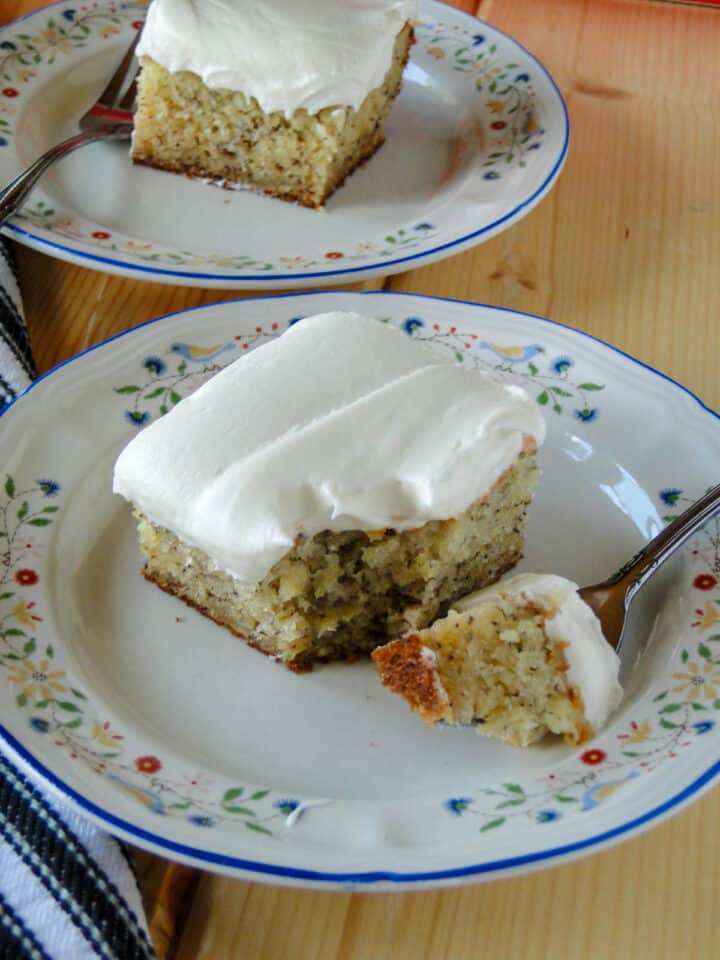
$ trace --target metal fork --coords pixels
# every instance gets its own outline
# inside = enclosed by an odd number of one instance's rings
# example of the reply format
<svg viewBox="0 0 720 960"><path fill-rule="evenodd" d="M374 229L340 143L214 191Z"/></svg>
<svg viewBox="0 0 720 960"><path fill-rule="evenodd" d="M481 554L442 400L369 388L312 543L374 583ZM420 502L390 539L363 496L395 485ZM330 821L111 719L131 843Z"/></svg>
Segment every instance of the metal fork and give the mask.
<svg viewBox="0 0 720 960"><path fill-rule="evenodd" d="M604 635L610 645L618 650L622 642L627 612L632 600L641 588L690 536L720 510L720 483L710 490L667 526L614 575L602 583L582 588L579 592L580 597L592 608L600 621Z"/></svg>
<svg viewBox="0 0 720 960"><path fill-rule="evenodd" d="M0 227L19 209L33 187L52 163L85 144L101 140L129 140L132 131L137 77L139 66L135 58L135 51L140 35L139 30L108 84L96 103L83 115L79 122L81 132L50 148L0 192Z"/></svg>

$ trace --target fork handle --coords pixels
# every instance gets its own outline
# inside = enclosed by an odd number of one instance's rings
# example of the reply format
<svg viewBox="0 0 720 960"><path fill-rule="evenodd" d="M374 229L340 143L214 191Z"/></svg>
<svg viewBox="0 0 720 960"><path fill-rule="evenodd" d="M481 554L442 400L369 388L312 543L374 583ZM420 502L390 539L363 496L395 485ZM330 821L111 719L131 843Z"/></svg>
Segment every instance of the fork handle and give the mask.
<svg viewBox="0 0 720 960"><path fill-rule="evenodd" d="M114 128L101 129L81 132L52 147L44 153L0 192L0 228L18 210L36 183L52 163L87 143L107 138L112 135Z"/></svg>
<svg viewBox="0 0 720 960"><path fill-rule="evenodd" d="M608 581L608 586L623 583L626 588L626 606L637 591L676 550L720 509L720 483L712 488L666 527L643 548Z"/></svg>

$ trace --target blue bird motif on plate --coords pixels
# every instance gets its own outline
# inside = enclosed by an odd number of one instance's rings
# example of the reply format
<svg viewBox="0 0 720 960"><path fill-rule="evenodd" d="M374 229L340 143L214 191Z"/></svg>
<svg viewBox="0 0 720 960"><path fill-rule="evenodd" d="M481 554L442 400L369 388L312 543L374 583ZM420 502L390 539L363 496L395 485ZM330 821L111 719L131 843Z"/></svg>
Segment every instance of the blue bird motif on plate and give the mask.
<svg viewBox="0 0 720 960"><path fill-rule="evenodd" d="M638 772L634 771L628 775L617 780L601 782L593 785L587 789L581 799L581 810L589 810L594 808L614 794L623 784L639 776Z"/></svg>
<svg viewBox="0 0 720 960"><path fill-rule="evenodd" d="M187 361L199 363L206 362L217 357L227 351L235 349L235 343L231 341L224 344L218 344L210 346L202 346L180 342L176 342L172 344L170 349L177 353Z"/></svg>
<svg viewBox="0 0 720 960"><path fill-rule="evenodd" d="M545 353L545 348L539 344L533 344L526 346L505 346L490 342L485 341L478 342L478 349L485 349L489 350L505 363L513 364L527 362L539 354Z"/></svg>
<svg viewBox="0 0 720 960"><path fill-rule="evenodd" d="M139 787L134 784L127 781L115 774L110 774L110 779L117 783L123 790L154 812L162 815L166 815L166 809L164 801L158 794L151 790L143 787Z"/></svg>

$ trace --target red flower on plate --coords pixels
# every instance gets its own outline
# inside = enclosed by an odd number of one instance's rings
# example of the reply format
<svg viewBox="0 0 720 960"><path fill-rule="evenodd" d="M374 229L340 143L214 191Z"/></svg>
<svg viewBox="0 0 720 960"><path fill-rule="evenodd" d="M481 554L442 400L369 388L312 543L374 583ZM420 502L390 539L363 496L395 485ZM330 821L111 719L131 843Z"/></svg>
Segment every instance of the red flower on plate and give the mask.
<svg viewBox="0 0 720 960"><path fill-rule="evenodd" d="M344 255L342 252L334 251L330 251L325 254L325 259L340 259L344 257Z"/></svg>
<svg viewBox="0 0 720 960"><path fill-rule="evenodd" d="M604 751L597 749L590 749L581 754L580 758L583 763L590 765L596 765L601 763L605 760L607 755Z"/></svg>
<svg viewBox="0 0 720 960"><path fill-rule="evenodd" d="M111 234L105 231L95 231L90 235L94 238L100 240L106 240L110 238Z"/></svg>
<svg viewBox="0 0 720 960"><path fill-rule="evenodd" d="M155 773L160 770L162 765L159 759L154 756L143 756L137 758L135 761L135 765L139 772L146 774L150 774Z"/></svg>
<svg viewBox="0 0 720 960"><path fill-rule="evenodd" d="M1 90L4 97L10 98L14 98L19 95L17 89L8 87Z"/></svg>
<svg viewBox="0 0 720 960"><path fill-rule="evenodd" d="M501 130L507 128L507 123L504 121L495 121L490 125L492 129L497 130Z"/></svg>
<svg viewBox="0 0 720 960"><path fill-rule="evenodd" d="M140 30L144 25L144 21L142 20L137 20L132 22L132 27L137 30Z"/></svg>
<svg viewBox="0 0 720 960"><path fill-rule="evenodd" d="M693 581L693 586L698 589L706 591L711 590L716 586L718 582L717 578L710 574L699 574Z"/></svg>
<svg viewBox="0 0 720 960"><path fill-rule="evenodd" d="M36 572L30 569L24 568L16 571L15 575L15 579L18 584L22 586L31 586L36 584L39 578Z"/></svg>

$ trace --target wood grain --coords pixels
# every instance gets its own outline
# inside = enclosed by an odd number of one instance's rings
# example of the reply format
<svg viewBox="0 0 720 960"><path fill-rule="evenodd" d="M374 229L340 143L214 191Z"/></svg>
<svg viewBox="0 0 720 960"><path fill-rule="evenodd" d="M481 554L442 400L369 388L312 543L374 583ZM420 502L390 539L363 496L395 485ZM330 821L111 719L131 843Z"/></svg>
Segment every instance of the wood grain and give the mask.
<svg viewBox="0 0 720 960"><path fill-rule="evenodd" d="M720 315L720 86L717 63L720 35L720 11L645 0L470 0L455 4L478 14L519 39L549 67L566 98L572 122L571 148L565 171L549 196L524 221L471 251L386 281L392 289L478 300L546 315L609 341L685 383L711 405L720 406L718 319ZM378 894L322 893L251 884L172 866L149 854L139 854L140 876L160 957L182 960L467 960L542 960L546 958L642 960L691 956L703 960L720 957L720 926L715 919L720 892L716 855L720 842L720 793L716 790L652 831L592 857L527 876L437 892ZM163 313L238 295L234 292L194 290L106 276L19 249L27 314L41 370L117 331ZM0 21L39 7L37 0L1 0Z"/></svg>

